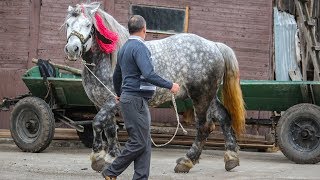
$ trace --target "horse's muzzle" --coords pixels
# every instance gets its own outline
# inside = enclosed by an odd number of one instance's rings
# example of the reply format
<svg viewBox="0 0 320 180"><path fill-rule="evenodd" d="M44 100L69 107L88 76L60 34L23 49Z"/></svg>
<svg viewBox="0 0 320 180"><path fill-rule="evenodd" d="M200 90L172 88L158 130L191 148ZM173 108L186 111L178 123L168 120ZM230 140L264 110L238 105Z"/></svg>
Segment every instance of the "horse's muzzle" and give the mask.
<svg viewBox="0 0 320 180"><path fill-rule="evenodd" d="M71 61L75 61L79 58L80 58L82 50L81 47L78 46L74 44L72 45L66 44L68 45L66 45L64 50L67 56L67 59Z"/></svg>

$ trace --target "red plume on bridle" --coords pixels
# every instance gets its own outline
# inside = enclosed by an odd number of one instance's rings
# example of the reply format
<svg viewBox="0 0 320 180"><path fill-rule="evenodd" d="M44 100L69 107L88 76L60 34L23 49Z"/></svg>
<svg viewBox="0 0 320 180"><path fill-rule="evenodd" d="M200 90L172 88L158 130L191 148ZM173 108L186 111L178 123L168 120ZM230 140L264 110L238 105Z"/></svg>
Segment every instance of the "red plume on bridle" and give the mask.
<svg viewBox="0 0 320 180"><path fill-rule="evenodd" d="M96 40L100 48L100 49L106 53L111 53L116 50L117 46L118 37L117 33L113 32L107 28L103 21L103 20L99 14L97 13L95 14L96 26Z"/></svg>

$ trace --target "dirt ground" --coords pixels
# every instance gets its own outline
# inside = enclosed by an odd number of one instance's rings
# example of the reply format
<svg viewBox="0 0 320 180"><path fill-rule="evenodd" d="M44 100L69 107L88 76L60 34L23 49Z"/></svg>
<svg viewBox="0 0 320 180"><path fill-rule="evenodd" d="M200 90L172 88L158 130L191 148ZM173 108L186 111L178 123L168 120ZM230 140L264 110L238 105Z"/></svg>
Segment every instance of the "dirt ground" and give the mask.
<svg viewBox="0 0 320 180"><path fill-rule="evenodd" d="M200 161L188 174L175 174L173 170L177 158L185 155L187 149L167 148L153 148L152 157L150 180L199 180L222 179L320 179L320 163L313 165L299 165L290 161L280 152L272 153L250 152L240 151L240 166L229 172L224 171L223 151L217 150L207 150L203 151ZM31 180L55 179L71 180L88 179L103 179L101 175L91 170L89 156L91 150L82 146L80 142L76 141L71 142L61 141L54 141L48 149L41 153L25 153L20 151L13 143L11 139L0 139L0 179L16 180L25 179ZM121 180L128 180L132 178L133 170L132 164L118 179Z"/></svg>

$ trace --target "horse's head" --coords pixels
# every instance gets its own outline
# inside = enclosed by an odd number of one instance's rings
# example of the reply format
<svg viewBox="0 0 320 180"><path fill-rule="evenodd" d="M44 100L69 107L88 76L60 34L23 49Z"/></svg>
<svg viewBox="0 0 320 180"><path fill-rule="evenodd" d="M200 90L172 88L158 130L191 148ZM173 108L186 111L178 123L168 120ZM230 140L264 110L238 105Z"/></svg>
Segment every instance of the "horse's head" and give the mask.
<svg viewBox="0 0 320 180"><path fill-rule="evenodd" d="M67 43L65 47L65 52L69 60L75 60L81 57L81 55L90 50L95 41L103 52L107 53L111 53L116 49L117 45L118 38L117 33L110 31L106 25L104 20L98 11L99 9L100 3L95 2L90 4L78 4L74 7L69 6L68 10L68 14L66 18L65 24L67 35Z"/></svg>

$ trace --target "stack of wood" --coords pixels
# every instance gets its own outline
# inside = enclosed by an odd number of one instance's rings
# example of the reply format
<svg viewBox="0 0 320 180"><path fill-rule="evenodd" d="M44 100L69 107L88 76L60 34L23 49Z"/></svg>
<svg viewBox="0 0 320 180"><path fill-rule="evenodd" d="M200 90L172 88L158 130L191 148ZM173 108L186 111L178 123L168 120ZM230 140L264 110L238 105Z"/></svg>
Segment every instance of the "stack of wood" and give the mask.
<svg viewBox="0 0 320 180"><path fill-rule="evenodd" d="M257 136L246 134L238 139L238 143L241 149L252 149L265 150L269 150L273 151L275 148L274 143L266 140L264 136ZM169 141L173 135L175 131L175 127L157 127L151 126L151 135L153 139L156 144L163 144ZM168 145L170 146L174 145L175 146L182 146L191 147L196 135L196 129L185 129L189 132L186 136L180 128L174 140ZM216 149L224 149L225 142L224 144L223 134L219 131L213 131L207 139L205 147ZM55 128L54 140L80 140L75 129L65 128ZM127 132L123 129L118 132L118 137L120 142L125 143L128 138ZM10 130L6 129L0 129L0 138L11 138Z"/></svg>
<svg viewBox="0 0 320 180"><path fill-rule="evenodd" d="M237 139L238 143L241 148L256 149L262 149L264 150L270 148L274 148L274 142L268 141L265 138L265 136L259 136L246 134L241 137ZM165 127L151 126L151 136L153 140L156 144L163 144L169 141L173 136L176 129L175 127ZM194 128L191 129L187 128L187 134L184 134L180 128L177 133L177 134L173 140L169 145L191 146L196 136L196 129ZM220 149L224 149L225 144L224 140L224 136L221 131L216 130L211 133L207 139L205 147L208 147ZM127 134L125 130L121 130L118 134L119 141L124 143L127 139Z"/></svg>

